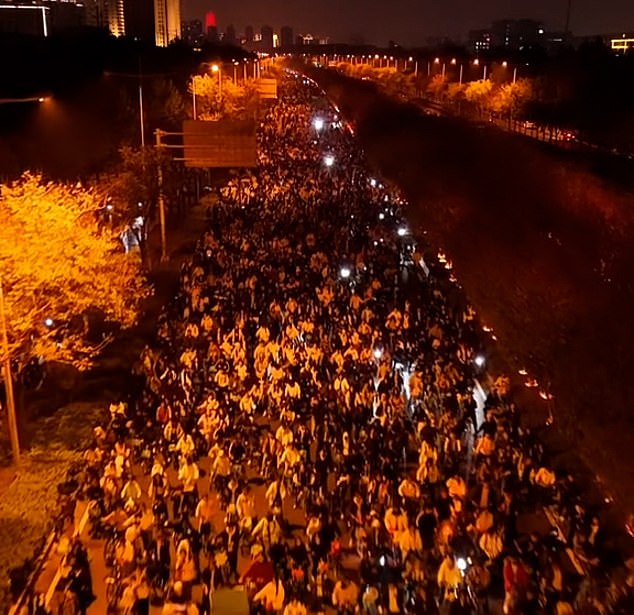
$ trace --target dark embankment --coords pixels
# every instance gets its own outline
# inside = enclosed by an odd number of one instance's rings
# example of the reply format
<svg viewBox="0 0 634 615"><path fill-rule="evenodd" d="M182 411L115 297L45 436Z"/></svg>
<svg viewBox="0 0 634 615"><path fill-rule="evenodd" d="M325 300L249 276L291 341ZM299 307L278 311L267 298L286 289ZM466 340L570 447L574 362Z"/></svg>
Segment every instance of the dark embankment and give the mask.
<svg viewBox="0 0 634 615"><path fill-rule="evenodd" d="M618 498L625 511L634 510L634 380L632 354L634 347L634 198L613 189L579 165L570 164L536 144L514 136L449 119L424 116L414 109L383 98L370 83L352 80L325 70L311 73L353 123L371 164L386 178L398 184L409 198L411 222L428 232L432 245L443 248L453 261L458 276L484 322L494 327L501 350L514 371L524 367L543 384L550 382L555 399L555 424Z"/></svg>

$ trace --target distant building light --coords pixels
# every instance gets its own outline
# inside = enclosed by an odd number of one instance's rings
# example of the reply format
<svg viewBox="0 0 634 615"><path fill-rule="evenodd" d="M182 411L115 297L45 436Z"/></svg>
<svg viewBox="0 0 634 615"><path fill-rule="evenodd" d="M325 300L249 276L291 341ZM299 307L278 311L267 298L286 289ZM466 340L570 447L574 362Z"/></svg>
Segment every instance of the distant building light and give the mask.
<svg viewBox="0 0 634 615"><path fill-rule="evenodd" d="M611 49L614 51L626 53L630 49L634 49L634 38L626 38L624 37L616 39L611 39Z"/></svg>
<svg viewBox="0 0 634 615"><path fill-rule="evenodd" d="M539 28L538 30L538 34L543 35L545 31L544 30L543 28Z"/></svg>

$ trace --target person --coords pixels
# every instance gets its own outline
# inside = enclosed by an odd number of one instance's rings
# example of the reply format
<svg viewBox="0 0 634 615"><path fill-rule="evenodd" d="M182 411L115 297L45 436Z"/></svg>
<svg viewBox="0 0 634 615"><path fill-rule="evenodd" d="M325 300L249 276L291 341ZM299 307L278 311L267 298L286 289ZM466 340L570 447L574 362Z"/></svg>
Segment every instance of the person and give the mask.
<svg viewBox="0 0 634 615"><path fill-rule="evenodd" d="M525 595L529 584L529 577L526 569L516 557L510 556L504 560L503 570L505 597L504 604L506 609L510 611L519 606Z"/></svg>
<svg viewBox="0 0 634 615"><path fill-rule="evenodd" d="M336 582L331 596L332 604L336 609L337 613L344 614L353 613L358 603L359 595L359 589L355 583L345 578L341 578Z"/></svg>
<svg viewBox="0 0 634 615"><path fill-rule="evenodd" d="M463 588L461 588L458 593L458 599L451 603L449 610L449 615L474 615L474 609L467 591Z"/></svg>
<svg viewBox="0 0 634 615"><path fill-rule="evenodd" d="M440 591L440 599L442 603L453 602L457 597L459 588L463 581L462 574L456 564L454 557L448 553L444 558L438 570L437 577L437 584Z"/></svg>
<svg viewBox="0 0 634 615"><path fill-rule="evenodd" d="M261 603L264 607L267 613L280 613L284 605L285 597L285 590L281 579L276 576L273 580L269 581L260 591L256 593L253 599L255 603Z"/></svg>
<svg viewBox="0 0 634 615"><path fill-rule="evenodd" d="M301 602L297 596L293 596L284 609L283 615L307 615L307 609L305 605Z"/></svg>
<svg viewBox="0 0 634 615"><path fill-rule="evenodd" d="M182 482L182 497L178 509L180 515L186 512L193 512L197 503L197 485L200 475L199 469L196 463L194 463L191 457L182 457L181 464L178 473L178 480Z"/></svg>

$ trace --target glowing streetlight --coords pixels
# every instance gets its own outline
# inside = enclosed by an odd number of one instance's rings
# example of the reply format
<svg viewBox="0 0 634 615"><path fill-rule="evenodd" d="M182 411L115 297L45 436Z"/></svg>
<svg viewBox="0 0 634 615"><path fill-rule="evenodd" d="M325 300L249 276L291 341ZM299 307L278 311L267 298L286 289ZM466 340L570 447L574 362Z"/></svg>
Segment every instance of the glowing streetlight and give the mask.
<svg viewBox="0 0 634 615"><path fill-rule="evenodd" d="M385 218L385 216L384 212L380 212L378 218L379 216L379 220L384 220Z"/></svg>
<svg viewBox="0 0 634 615"><path fill-rule="evenodd" d="M343 279L347 279L351 276L351 271L349 267L345 266L342 266L340 270L340 275Z"/></svg>
<svg viewBox="0 0 634 615"><path fill-rule="evenodd" d="M440 62L440 58L436 57L434 60L434 64L439 64Z"/></svg>
<svg viewBox="0 0 634 615"><path fill-rule="evenodd" d="M220 65L216 64L211 64L211 72L218 75L218 80L219 96L222 97L222 73Z"/></svg>
<svg viewBox="0 0 634 615"><path fill-rule="evenodd" d="M378 360L382 357L383 353L382 349L378 347L375 347L373 351L373 356Z"/></svg>
<svg viewBox="0 0 634 615"><path fill-rule="evenodd" d="M456 65L457 61L456 58L452 58L451 60L451 64L454 65Z"/></svg>
<svg viewBox="0 0 634 615"><path fill-rule="evenodd" d="M320 132L324 127L324 121L323 119L318 117L313 120L313 126L317 132Z"/></svg>
<svg viewBox="0 0 634 615"><path fill-rule="evenodd" d="M54 323L53 319L49 317L44 320L44 324L48 327L52 327Z"/></svg>
<svg viewBox="0 0 634 615"><path fill-rule="evenodd" d="M331 168L334 164L335 160L334 156L329 154L329 155L324 156L324 160L323 160L326 167Z"/></svg>
<svg viewBox="0 0 634 615"><path fill-rule="evenodd" d="M371 180L370 178L370 183L371 187L376 187L377 183L376 179L372 178Z"/></svg>
<svg viewBox="0 0 634 615"><path fill-rule="evenodd" d="M460 571L464 573L464 572L467 568L468 565L466 560L465 559L460 557L461 558L457 558L456 563L457 566Z"/></svg>
<svg viewBox="0 0 634 615"><path fill-rule="evenodd" d="M503 61L502 64L502 65L505 69L508 65L508 62L507 61Z"/></svg>
<svg viewBox="0 0 634 615"><path fill-rule="evenodd" d="M403 237L407 235L409 232L409 230L405 227L399 227L397 231L397 233L399 237Z"/></svg>
<svg viewBox="0 0 634 615"><path fill-rule="evenodd" d="M478 356L477 354L474 360L475 365L479 368L482 368L485 364L485 358L484 356L479 354Z"/></svg>
<svg viewBox="0 0 634 615"><path fill-rule="evenodd" d="M473 65L475 66L479 66L480 63L478 58L477 58L473 61Z"/></svg>

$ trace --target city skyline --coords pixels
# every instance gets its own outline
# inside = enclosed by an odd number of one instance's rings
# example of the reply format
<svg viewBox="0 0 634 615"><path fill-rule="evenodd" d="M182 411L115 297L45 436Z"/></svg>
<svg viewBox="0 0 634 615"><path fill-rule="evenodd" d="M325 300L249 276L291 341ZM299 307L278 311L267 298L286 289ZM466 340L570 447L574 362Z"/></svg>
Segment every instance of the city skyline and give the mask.
<svg viewBox="0 0 634 615"><path fill-rule="evenodd" d="M271 0L265 4L252 0L183 0L183 19L201 18L207 10L213 10L216 14L221 32L231 23L241 32L247 24L258 28L262 25L270 25L277 29L284 25L291 25L296 32L309 32L330 37L337 42L364 42L383 45L392 39L404 45L424 44L428 37L446 36L458 40L465 40L469 30L487 27L494 19L532 18L542 21L550 30L562 30L565 24L568 0L515 0L511 5L503 0L483 0L476 4L468 0L455 0L441 5L433 0L395 0L388 4L380 0L321 0L312 2L305 0ZM570 30L577 35L624 32L634 30L634 4L629 0L606 0L600 4L593 0L572 0Z"/></svg>

